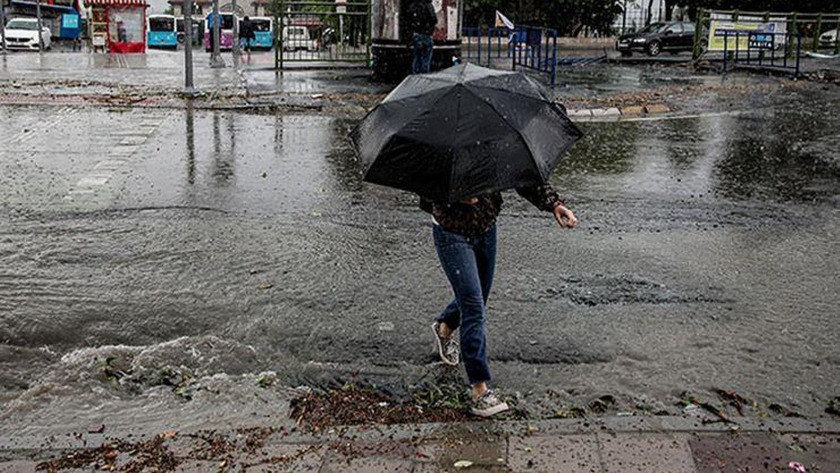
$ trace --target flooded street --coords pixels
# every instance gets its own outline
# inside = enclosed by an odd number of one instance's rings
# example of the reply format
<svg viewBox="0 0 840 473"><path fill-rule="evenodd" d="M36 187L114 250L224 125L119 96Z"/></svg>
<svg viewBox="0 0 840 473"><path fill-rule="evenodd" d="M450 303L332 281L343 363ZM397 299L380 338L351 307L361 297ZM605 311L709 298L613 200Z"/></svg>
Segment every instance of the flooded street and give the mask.
<svg viewBox="0 0 840 473"><path fill-rule="evenodd" d="M1 107L0 112L0 435L42 434L97 422L141 428L165 423L208 424L222 415L235 421L254 416L283 415L292 388L333 386L350 381L402 388L419 385L459 385L462 370L449 373L436 364L429 324L452 297L431 240L431 222L411 195L365 183L346 136L357 120L323 115L212 110L130 109L81 107ZM579 124L586 135L550 179L582 221L579 230L565 231L513 193L505 194L506 205L499 222L499 260L488 314L490 350L496 385L534 416L546 416L608 394L616 398L615 412L680 412L683 394L709 397L719 387L766 405L775 403L808 417L819 417L840 388L840 359L837 274L840 267L840 129L837 88L828 92L802 91L783 106L745 103L736 113ZM276 372L277 390L259 390L260 372ZM242 409L222 408L238 401Z"/></svg>

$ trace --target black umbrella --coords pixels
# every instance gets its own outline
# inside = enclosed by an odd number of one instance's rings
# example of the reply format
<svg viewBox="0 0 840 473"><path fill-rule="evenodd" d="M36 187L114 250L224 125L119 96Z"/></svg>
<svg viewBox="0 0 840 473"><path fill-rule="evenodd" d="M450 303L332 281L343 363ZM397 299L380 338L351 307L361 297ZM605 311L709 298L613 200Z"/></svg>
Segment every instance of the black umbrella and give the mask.
<svg viewBox="0 0 840 473"><path fill-rule="evenodd" d="M582 134L568 118L560 106L552 102L545 90L533 78L520 73L492 70L464 63L436 73L409 76L374 109L350 135L363 163L365 181L410 191L437 202L453 202L464 198L512 188L546 183L549 175L572 145Z"/></svg>

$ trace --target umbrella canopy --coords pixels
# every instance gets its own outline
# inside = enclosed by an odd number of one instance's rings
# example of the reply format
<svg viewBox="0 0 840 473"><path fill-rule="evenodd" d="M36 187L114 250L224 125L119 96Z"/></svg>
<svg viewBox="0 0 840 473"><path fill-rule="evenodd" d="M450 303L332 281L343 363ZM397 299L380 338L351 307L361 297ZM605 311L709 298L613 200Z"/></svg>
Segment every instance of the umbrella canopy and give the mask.
<svg viewBox="0 0 840 473"><path fill-rule="evenodd" d="M552 102L545 90L535 80L521 73L492 70L468 64L461 64L436 73L409 76L369 113L350 136L364 166L364 180L413 192L437 202L453 202L464 198L517 187L543 184L571 146L583 135L568 118L560 106Z"/></svg>

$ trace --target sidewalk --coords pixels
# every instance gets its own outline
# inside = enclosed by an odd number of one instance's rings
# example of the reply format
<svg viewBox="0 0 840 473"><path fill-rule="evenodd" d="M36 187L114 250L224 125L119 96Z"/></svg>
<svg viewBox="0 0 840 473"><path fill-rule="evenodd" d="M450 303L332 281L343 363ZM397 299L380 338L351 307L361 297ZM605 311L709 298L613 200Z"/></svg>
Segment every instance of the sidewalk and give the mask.
<svg viewBox="0 0 840 473"><path fill-rule="evenodd" d="M0 472L32 471L42 461L58 457L63 450L64 461L41 465L51 471L70 471L132 467L190 472L221 471L415 472L482 471L499 472L696 473L758 471L797 471L789 468L792 461L802 465L809 472L840 472L840 423L829 419L814 421L796 418L767 421L740 419L738 424L704 424L697 419L678 417L609 417L565 420L371 426L336 428L322 435L301 434L293 426L238 429L225 434L221 431L188 433L168 431L150 439L116 440L97 434L70 436L39 446L21 440L0 445Z"/></svg>

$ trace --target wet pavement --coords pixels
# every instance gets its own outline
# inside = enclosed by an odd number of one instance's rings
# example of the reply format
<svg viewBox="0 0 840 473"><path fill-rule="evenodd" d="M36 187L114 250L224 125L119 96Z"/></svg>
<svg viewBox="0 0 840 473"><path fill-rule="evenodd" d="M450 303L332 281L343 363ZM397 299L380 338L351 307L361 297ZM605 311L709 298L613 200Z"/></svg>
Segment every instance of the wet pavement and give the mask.
<svg viewBox="0 0 840 473"><path fill-rule="evenodd" d="M330 387L350 381L388 386L397 392L412 386L459 386L462 374L436 366L428 324L452 296L434 255L429 220L410 195L364 183L346 136L359 117L308 112L82 107L6 106L0 114L0 435L44 435L99 424L142 431L286 418L287 402L299 386ZM581 219L581 228L566 232L511 193L499 222L500 249L496 283L488 309L490 349L496 384L532 417L552 416L609 395L608 413L695 415L684 408L687 396L724 406L714 389L733 391L750 400L747 417L797 415L820 418L838 392L840 361L837 290L840 175L836 108L840 90L833 86L786 90L784 96L741 95L737 112L580 125L587 135L551 178ZM256 70L251 87L271 92L275 74ZM693 100L706 101L711 109L729 104L730 96L707 94ZM284 80L307 95L319 90L298 75ZM260 373L271 370L278 381L269 389L260 386ZM602 73L612 77L634 73L623 67ZM593 80L592 88L609 88L608 80ZM325 84L342 77L318 73Z"/></svg>

